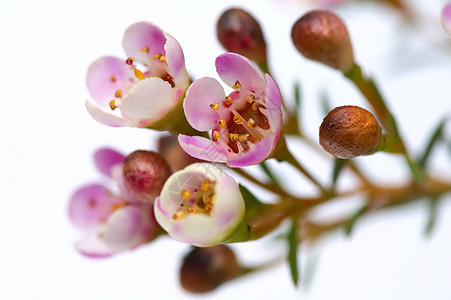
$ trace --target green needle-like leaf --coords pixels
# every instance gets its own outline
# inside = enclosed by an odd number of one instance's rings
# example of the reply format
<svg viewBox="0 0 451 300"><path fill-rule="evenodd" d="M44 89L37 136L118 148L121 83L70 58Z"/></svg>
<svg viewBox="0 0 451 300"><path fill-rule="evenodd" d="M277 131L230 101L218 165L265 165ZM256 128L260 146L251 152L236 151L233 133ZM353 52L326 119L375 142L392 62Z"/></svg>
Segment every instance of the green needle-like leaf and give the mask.
<svg viewBox="0 0 451 300"><path fill-rule="evenodd" d="M433 149L437 142L438 141L442 139L442 137L443 129L447 121L447 118L445 118L441 120L436 128L433 132L424 150L423 154L420 158L418 162L419 166L422 168L424 168L431 153Z"/></svg>
<svg viewBox="0 0 451 300"><path fill-rule="evenodd" d="M294 86L294 96L296 111L298 116L299 116L301 109L301 103L302 105L301 99L301 95L300 86L299 82L296 82Z"/></svg>
<svg viewBox="0 0 451 300"><path fill-rule="evenodd" d="M247 210L248 209L254 207L262 207L265 205L255 197L247 188L240 184L239 185L240 191L242 195L246 205Z"/></svg>
<svg viewBox="0 0 451 300"><path fill-rule="evenodd" d="M352 233L354 226L359 218L366 212L368 208L368 204L371 201L369 201L366 203L356 211L348 223L345 228L345 232L347 236L350 236Z"/></svg>
<svg viewBox="0 0 451 300"><path fill-rule="evenodd" d="M336 184L338 180L340 174L346 164L348 160L336 158L334 162L334 165L332 175L332 191L335 190Z"/></svg>
<svg viewBox="0 0 451 300"><path fill-rule="evenodd" d="M324 90L320 95L320 102L321 106L324 116L326 116L331 110L331 106L329 98L326 92Z"/></svg>
<svg viewBox="0 0 451 300"><path fill-rule="evenodd" d="M429 214L424 233L426 237L430 236L432 232L435 227L438 214L438 210L439 198L440 197L434 196L428 201L429 207Z"/></svg>
<svg viewBox="0 0 451 300"><path fill-rule="evenodd" d="M271 171L267 165L266 162L264 162L260 164L259 165L265 174L270 178L273 183L279 185L276 177Z"/></svg>
<svg viewBox="0 0 451 300"><path fill-rule="evenodd" d="M298 221L297 217L293 216L292 219L292 225L290 231L288 235L289 250L288 259L290 267L291 276L294 283L297 287L299 279L298 260L297 253L298 255Z"/></svg>

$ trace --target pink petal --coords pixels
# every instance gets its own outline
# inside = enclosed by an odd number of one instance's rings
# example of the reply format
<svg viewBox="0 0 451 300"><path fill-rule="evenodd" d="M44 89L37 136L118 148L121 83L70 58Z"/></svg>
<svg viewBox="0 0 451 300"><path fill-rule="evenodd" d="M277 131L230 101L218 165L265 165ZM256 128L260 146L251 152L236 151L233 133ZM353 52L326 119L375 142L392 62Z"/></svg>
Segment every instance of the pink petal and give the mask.
<svg viewBox="0 0 451 300"><path fill-rule="evenodd" d="M105 175L109 177L113 176L111 171L112 167L118 164L122 164L125 160L125 156L122 154L110 148L102 148L97 150L94 154L94 158L95 164L99 171Z"/></svg>
<svg viewBox="0 0 451 300"><path fill-rule="evenodd" d="M121 111L128 117L134 119L143 119L153 121L161 119L171 108L175 106L176 102L173 100L174 94L170 84L160 78L146 78L139 81L133 88L129 90L127 94L123 96L121 104Z"/></svg>
<svg viewBox="0 0 451 300"><path fill-rule="evenodd" d="M134 78L133 74L129 67L120 59L115 57L107 56L98 59L89 66L86 79L87 87L93 99L101 106L106 106L111 100L115 98L115 94L117 90L121 90L123 94L133 85L133 81L129 80Z"/></svg>
<svg viewBox="0 0 451 300"><path fill-rule="evenodd" d="M210 104L221 103L225 97L224 90L218 81L212 78L204 77L195 81L188 89L183 105L186 118L192 127L200 131L208 131L217 125L213 122L220 119L217 111L213 110L210 106Z"/></svg>
<svg viewBox="0 0 451 300"><path fill-rule="evenodd" d="M238 80L243 88L249 91L253 91L258 94L264 92L266 86L266 82L261 74L251 61L246 58L245 57L235 53L226 53L221 55L216 58L216 68L219 75L224 82L228 85L232 87L235 83Z"/></svg>
<svg viewBox="0 0 451 300"><path fill-rule="evenodd" d="M209 139L197 136L187 136L179 133L178 139L180 145L185 152L194 157L202 160L220 162L226 162L227 158L227 154L212 141Z"/></svg>
<svg viewBox="0 0 451 300"><path fill-rule="evenodd" d="M282 112L281 108L282 98L279 89L277 85L270 75L266 74L265 73L265 77L267 82L266 101L269 118L269 122L274 133L275 132L280 131L282 126Z"/></svg>
<svg viewBox="0 0 451 300"><path fill-rule="evenodd" d="M177 41L169 34L165 33L166 39L167 39L166 43L164 47L166 54L166 59L169 69L169 74L174 78L174 82L176 86L188 86L190 79L185 67L185 61L183 52L181 47Z"/></svg>
<svg viewBox="0 0 451 300"><path fill-rule="evenodd" d="M449 37L451 37L451 3L448 4L443 7L441 17L441 23L442 27L448 36Z"/></svg>
<svg viewBox="0 0 451 300"><path fill-rule="evenodd" d="M108 220L101 238L107 246L115 251L119 251L133 248L148 241L152 232L153 226L150 213L149 212L151 208L148 206L139 207L133 206L127 206L115 211Z"/></svg>
<svg viewBox="0 0 451 300"><path fill-rule="evenodd" d="M243 167L253 165L260 163L270 156L273 151L277 143L279 135L270 135L256 143L254 147L249 151L243 154L238 158L227 161L227 165L230 167Z"/></svg>
<svg viewBox="0 0 451 300"><path fill-rule="evenodd" d="M116 252L110 248L100 239L97 231L93 231L85 235L81 240L79 240L75 245L76 249L82 254L88 257L93 258L104 258L112 255Z"/></svg>
<svg viewBox="0 0 451 300"><path fill-rule="evenodd" d="M114 127L133 126L137 126L139 123L133 120L125 120L112 114L108 113L93 105L88 101L87 102L86 100L85 105L90 115L98 122L104 125Z"/></svg>
<svg viewBox="0 0 451 300"><path fill-rule="evenodd" d="M93 228L106 221L114 209L115 205L121 203L121 200L112 195L106 188L98 184L92 184L79 189L73 195L69 204L69 216L74 225L83 230L87 230Z"/></svg>
<svg viewBox="0 0 451 300"><path fill-rule="evenodd" d="M134 24L133 24L125 31L122 44L127 56L132 57L139 62L146 65L152 64L154 55L158 54L165 55L164 45L166 42L166 38L160 28L149 22L139 22ZM143 47L147 47L148 51L142 51Z"/></svg>

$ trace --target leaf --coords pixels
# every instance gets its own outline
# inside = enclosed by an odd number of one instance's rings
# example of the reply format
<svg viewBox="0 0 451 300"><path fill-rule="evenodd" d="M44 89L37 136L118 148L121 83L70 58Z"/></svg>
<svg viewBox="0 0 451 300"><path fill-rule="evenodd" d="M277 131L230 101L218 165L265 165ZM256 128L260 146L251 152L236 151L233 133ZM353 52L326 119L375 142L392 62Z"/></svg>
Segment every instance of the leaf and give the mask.
<svg viewBox="0 0 451 300"><path fill-rule="evenodd" d="M267 164L268 163L264 162L260 164L259 165L259 166L263 171L271 180L274 183L278 185L279 185L278 182L277 178L276 178L267 165Z"/></svg>
<svg viewBox="0 0 451 300"><path fill-rule="evenodd" d="M435 130L433 132L424 150L423 154L420 158L418 162L419 166L422 168L424 168L431 153L433 149L437 142L438 141L442 139L443 129L447 121L447 118L443 118L439 123Z"/></svg>
<svg viewBox="0 0 451 300"><path fill-rule="evenodd" d="M343 159L335 158L333 170L332 175L332 186L331 191L335 190L336 184L339 176L345 165L347 164L348 160Z"/></svg>
<svg viewBox="0 0 451 300"><path fill-rule="evenodd" d="M353 230L354 226L359 218L366 212L369 207L370 200L368 202L361 206L354 214L349 221L345 228L345 232L347 236L350 236Z"/></svg>
<svg viewBox="0 0 451 300"><path fill-rule="evenodd" d="M294 95L295 105L297 114L298 116L301 110L301 97L300 86L299 82L296 82L294 86Z"/></svg>
<svg viewBox="0 0 451 300"><path fill-rule="evenodd" d="M429 206L429 210L428 221L427 221L424 233L426 237L429 237L435 227L438 214L438 210L439 198L438 196L432 196L428 202Z"/></svg>
<svg viewBox="0 0 451 300"><path fill-rule="evenodd" d="M258 207L262 207L265 205L255 197L247 188L240 184L239 183L239 188L245 202L246 206L246 208Z"/></svg>
<svg viewBox="0 0 451 300"><path fill-rule="evenodd" d="M289 250L288 259L289 264L290 268L290 271L293 282L297 287L299 279L298 260L298 233L297 235L298 229L298 219L295 215L292 218L292 223L290 231L288 235Z"/></svg>
<svg viewBox="0 0 451 300"><path fill-rule="evenodd" d="M327 115L331 110L331 106L329 98L326 92L324 91L322 91L320 95L320 102L322 110L324 115Z"/></svg>

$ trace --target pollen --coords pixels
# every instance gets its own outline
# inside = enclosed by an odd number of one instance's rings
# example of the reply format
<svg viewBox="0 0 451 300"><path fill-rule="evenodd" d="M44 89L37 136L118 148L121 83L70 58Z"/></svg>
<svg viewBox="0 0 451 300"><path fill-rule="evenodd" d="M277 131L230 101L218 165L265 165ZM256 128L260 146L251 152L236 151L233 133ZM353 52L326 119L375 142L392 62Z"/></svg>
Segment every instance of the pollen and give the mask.
<svg viewBox="0 0 451 300"><path fill-rule="evenodd" d="M109 107L110 105L111 110L115 110L117 107L114 99L109 102Z"/></svg>
<svg viewBox="0 0 451 300"><path fill-rule="evenodd" d="M249 118L247 122L247 126L250 127L254 127L256 123L254 119L250 118Z"/></svg>
<svg viewBox="0 0 451 300"><path fill-rule="evenodd" d="M113 75L110 76L110 81L113 82L117 81L116 80L116 77Z"/></svg>
<svg viewBox="0 0 451 300"><path fill-rule="evenodd" d="M149 50L150 49L146 46L143 47L139 50L142 52L143 52L147 53Z"/></svg>
<svg viewBox="0 0 451 300"><path fill-rule="evenodd" d="M181 190L181 197L182 195L183 199L188 200L190 200L192 196L191 192L190 192L187 190Z"/></svg>
<svg viewBox="0 0 451 300"><path fill-rule="evenodd" d="M220 119L218 123L219 127L221 128L225 127L227 123L226 122L224 119Z"/></svg>
<svg viewBox="0 0 451 300"><path fill-rule="evenodd" d="M143 72L135 68L134 70L134 74L136 77L137 78L140 80L144 79L145 78Z"/></svg>
<svg viewBox="0 0 451 300"><path fill-rule="evenodd" d="M255 96L253 94L249 94L251 95L245 97L245 99L246 99L248 103L252 104L255 100Z"/></svg>
<svg viewBox="0 0 451 300"><path fill-rule="evenodd" d="M166 57L163 55L162 54L159 58L159 61L164 62L166 62Z"/></svg>
<svg viewBox="0 0 451 300"><path fill-rule="evenodd" d="M239 135L236 133L230 133L229 136L231 141L233 142L237 142L239 138Z"/></svg>
<svg viewBox="0 0 451 300"><path fill-rule="evenodd" d="M214 130L213 132L212 130L212 141L216 141L219 140L220 136L221 135L217 132L219 131Z"/></svg>
<svg viewBox="0 0 451 300"><path fill-rule="evenodd" d="M115 97L120 98L122 97L122 91L120 90L116 90L115 95Z"/></svg>
<svg viewBox="0 0 451 300"><path fill-rule="evenodd" d="M218 110L219 108L219 103L213 103L215 104L210 104L210 108L214 110Z"/></svg>
<svg viewBox="0 0 451 300"><path fill-rule="evenodd" d="M243 123L242 119L237 116L233 116L235 117L233 119L235 124L239 125L243 124Z"/></svg>
<svg viewBox="0 0 451 300"><path fill-rule="evenodd" d="M134 59L130 57L128 57L125 61L126 64L132 66L134 62Z"/></svg>
<svg viewBox="0 0 451 300"><path fill-rule="evenodd" d="M210 188L210 181L207 179L203 180L203 181L201 185L201 189L203 192L207 192Z"/></svg>
<svg viewBox="0 0 451 300"><path fill-rule="evenodd" d="M237 80L236 80L232 88L235 89L235 90L240 88L241 87L241 83Z"/></svg>
<svg viewBox="0 0 451 300"><path fill-rule="evenodd" d="M255 103L252 103L251 108L253 111L257 111L259 107L257 103L253 102Z"/></svg>
<svg viewBox="0 0 451 300"><path fill-rule="evenodd" d="M175 220L177 220L182 219L185 215L186 214L182 211L177 211L177 212L173 214L172 218Z"/></svg>
<svg viewBox="0 0 451 300"><path fill-rule="evenodd" d="M232 103L232 98L229 96L225 97L225 98L223 102L223 105L227 107L231 105Z"/></svg>

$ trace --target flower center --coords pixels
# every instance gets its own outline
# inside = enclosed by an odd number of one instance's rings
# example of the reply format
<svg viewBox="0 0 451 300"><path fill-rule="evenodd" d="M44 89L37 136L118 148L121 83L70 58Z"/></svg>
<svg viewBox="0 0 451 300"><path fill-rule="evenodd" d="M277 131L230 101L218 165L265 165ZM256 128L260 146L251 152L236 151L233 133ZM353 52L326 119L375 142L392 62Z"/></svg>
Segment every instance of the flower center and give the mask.
<svg viewBox="0 0 451 300"><path fill-rule="evenodd" d="M266 106L264 95L257 95L254 90L248 91L244 89L238 79L233 86L235 90L220 103L216 103L210 104L210 108L214 110L219 110L221 104L228 111L230 117L227 122L224 118L215 121L219 128L212 130L212 140L217 143L229 152L239 153L243 153L251 149L259 141L271 133L268 118L268 112Z"/></svg>
<svg viewBox="0 0 451 300"><path fill-rule="evenodd" d="M185 189L181 190L180 195L182 196L182 200L172 218L175 220L181 219L189 214L198 213L202 213L210 216L211 211L212 211L215 198L214 191L214 182L207 179L204 179L199 187L195 187L190 189Z"/></svg>

